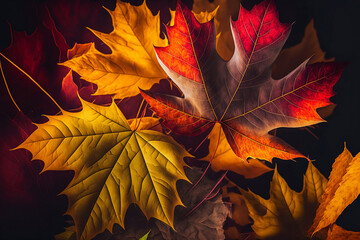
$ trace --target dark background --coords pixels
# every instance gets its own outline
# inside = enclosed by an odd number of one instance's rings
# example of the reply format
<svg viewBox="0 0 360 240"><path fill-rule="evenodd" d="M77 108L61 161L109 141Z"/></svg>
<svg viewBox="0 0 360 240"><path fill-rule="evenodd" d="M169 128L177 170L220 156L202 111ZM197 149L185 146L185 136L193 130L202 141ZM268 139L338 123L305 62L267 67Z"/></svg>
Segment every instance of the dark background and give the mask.
<svg viewBox="0 0 360 240"><path fill-rule="evenodd" d="M304 33L305 26L313 17L322 50L326 52L326 57L330 58L335 57L336 61L350 63L334 88L337 94L331 100L338 105L333 114L325 120L329 122L318 124L313 131L319 138L318 140L303 130L297 129L279 129L278 134L302 153L315 160L315 164L325 176L329 175L333 161L342 152L345 141L348 149L355 155L360 151L360 143L358 139L360 131L359 117L360 103L360 80L357 72L360 68L359 27L358 12L360 8L360 1L352 0L321 0L317 1L309 0L275 0L282 22L296 22L285 48L299 43ZM39 176L42 165L38 160L30 163L28 159L21 159L15 154L6 154L7 147L0 147L2 153L0 167L11 173L0 176L0 223L2 239L51 239L54 234L60 233L69 218L63 215L67 207L66 198L62 196L57 196L71 179L71 173L43 173ZM98 47L102 44L84 27L88 27L106 32L111 32L111 19L101 5L106 5L109 9L114 9L114 1L99 1L81 0L77 1L23 0L19 1L2 1L0 5L0 49L3 50L10 46L11 40L10 24L14 31L24 31L28 34L32 34L41 23L45 4L48 8L58 29L65 37L67 42L71 48L76 41L82 43L95 41ZM0 118L1 124L0 131L1 143L6 142L9 136L14 135L17 129L10 120L15 117L17 110L13 107L1 80L0 85ZM37 93L32 95L32 89L12 84L9 80L9 85L14 96L24 112L35 118L44 112L36 107L42 101ZM300 191L302 182L301 178L307 167L303 160L298 163L290 162L279 164L279 170L293 188ZM336 222L348 230L360 231L360 200L358 199L347 208ZM154 14L161 10L161 22L167 22L169 18L168 8L175 8L176 1L151 1L147 2ZM265 195L271 175L270 173L263 177L249 181L241 180L241 185L253 184L258 192ZM245 0L242 4L249 9L258 1ZM14 161L15 165L4 164L5 161ZM138 5L143 1L131 1L131 3ZM191 7L193 1L187 0L186 4ZM102 46L105 51L107 46Z"/></svg>

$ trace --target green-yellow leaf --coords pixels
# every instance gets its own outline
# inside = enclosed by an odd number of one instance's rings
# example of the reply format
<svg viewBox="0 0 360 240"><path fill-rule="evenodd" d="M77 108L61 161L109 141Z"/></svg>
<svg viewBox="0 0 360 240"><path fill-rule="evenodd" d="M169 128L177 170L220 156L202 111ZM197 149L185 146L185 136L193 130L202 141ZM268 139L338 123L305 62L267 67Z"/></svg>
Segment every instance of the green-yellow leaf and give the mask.
<svg viewBox="0 0 360 240"><path fill-rule="evenodd" d="M280 175L276 168L270 187L270 199L264 199L252 192L241 190L249 210L250 216L254 221L252 228L260 239L305 239L306 233L308 229L311 225L322 194L325 188L327 181L325 177L309 162L308 168L304 177L303 190L299 193L291 189L286 182Z"/></svg>
<svg viewBox="0 0 360 240"><path fill-rule="evenodd" d="M147 240L148 238L149 233L150 235L150 230L149 232L144 235L144 236L139 239L140 240Z"/></svg>
<svg viewBox="0 0 360 240"><path fill-rule="evenodd" d="M69 203L68 213L74 218L78 239L90 239L106 229L112 231L113 224L117 223L124 227L125 214L130 204L134 203L138 205L148 219L152 217L156 218L173 227L174 207L182 204L176 189L176 182L180 179L188 180L183 169L186 165L183 161L183 157L190 156L183 148L168 136L152 130L142 130L132 131L126 119L114 102L108 107L100 106L86 102L82 100L83 110L75 113L62 111L62 115L54 116L47 116L50 120L43 124L37 124L38 129L27 138L18 148L28 149L32 154L34 159L44 160L44 170L74 170L75 176L63 193L67 195Z"/></svg>
<svg viewBox="0 0 360 240"><path fill-rule="evenodd" d="M160 66L156 58L154 50L154 46L166 46L168 41L160 38L160 19L159 14L153 16L151 12L147 7L145 2L139 6L133 6L118 0L114 11L109 11L112 18L114 30L109 34L90 30L111 49L112 53L108 54L101 53L95 48L94 44L86 45L86 51L77 51L77 48L70 51L79 53L72 58L62 64L70 68L82 76L82 78L98 85L98 89L95 95L110 94L115 94L114 97L119 99L133 96L139 94L139 88L144 89L150 89L153 84L158 82L167 76ZM84 47L84 45L75 45L74 48Z"/></svg>

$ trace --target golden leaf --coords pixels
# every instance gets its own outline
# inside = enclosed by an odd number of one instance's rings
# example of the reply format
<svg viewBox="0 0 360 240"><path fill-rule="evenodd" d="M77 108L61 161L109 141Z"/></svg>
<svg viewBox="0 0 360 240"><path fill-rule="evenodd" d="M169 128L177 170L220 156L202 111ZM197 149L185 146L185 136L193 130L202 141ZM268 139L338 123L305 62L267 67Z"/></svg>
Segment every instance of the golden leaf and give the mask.
<svg viewBox="0 0 360 240"><path fill-rule="evenodd" d="M274 170L267 166L257 159L249 159L246 161L243 160L236 155L231 148L227 140L223 130L220 124L216 123L214 127L210 133L208 137L210 139L209 150L209 154L201 160L211 161L211 165L213 170L217 171L224 170L230 170L243 176L246 178L254 178L259 176L265 173Z"/></svg>
<svg viewBox="0 0 360 240"><path fill-rule="evenodd" d="M94 43L84 45L76 44L69 55L74 57L62 64L70 68L79 74L84 79L98 85L98 89L94 95L115 94L114 98L121 98L130 97L139 94L139 88L144 89L150 89L153 84L158 82L167 76L158 63L154 50L154 46L166 46L168 41L160 38L160 19L159 14L153 16L151 12L147 7L145 2L139 6L133 6L128 3L117 1L115 11L108 11L112 18L114 30L109 34L90 30L111 49L112 53L108 54L101 53L95 48Z"/></svg>
<svg viewBox="0 0 360 240"><path fill-rule="evenodd" d="M224 60L228 61L232 56L234 52L234 44L233 39L230 28L230 17L238 17L237 14L239 12L240 4L241 0L217 0L210 2L207 0L194 0L193 9L194 14L198 21L201 23L207 22L213 18L214 18L214 22L216 31L216 48L219 54Z"/></svg>
<svg viewBox="0 0 360 240"><path fill-rule="evenodd" d="M180 179L187 180L184 170L183 156L191 156L183 148L168 136L158 132L149 130L143 130L133 131L122 113L113 101L110 107L99 106L82 100L83 110L75 113L62 111L62 115L54 116L47 116L50 120L43 124L37 124L38 129L25 140L18 148L28 149L32 154L34 159L44 160L44 170L74 170L75 176L63 193L67 195L69 202L69 208L67 212L73 217L79 239L90 239L106 229L111 231L113 224L117 223L124 227L125 214L130 204L134 203L138 205L148 219L154 217L173 227L174 209L176 205L183 205L176 190L176 182Z"/></svg>
<svg viewBox="0 0 360 240"><path fill-rule="evenodd" d="M270 187L270 199L266 200L250 191L240 190L244 197L251 217L254 221L252 228L260 239L303 239L308 229L311 225L322 194L325 188L327 181L325 177L309 162L308 168L304 177L303 188L300 193L296 192L289 187L284 179L281 177L276 168Z"/></svg>
<svg viewBox="0 0 360 240"><path fill-rule="evenodd" d="M324 194L321 200L321 204L317 210L315 219L313 224L309 231L311 235L314 234L322 229L334 224L338 217L348 205L352 203L357 198L360 193L359 177L360 171L360 154L353 157L349 151L344 146L344 151L336 158L332 167L332 171L329 178L329 182L327 186Z"/></svg>
<svg viewBox="0 0 360 240"><path fill-rule="evenodd" d="M327 239L325 240L360 240L360 232L355 232L346 230L339 226L335 224L329 229Z"/></svg>

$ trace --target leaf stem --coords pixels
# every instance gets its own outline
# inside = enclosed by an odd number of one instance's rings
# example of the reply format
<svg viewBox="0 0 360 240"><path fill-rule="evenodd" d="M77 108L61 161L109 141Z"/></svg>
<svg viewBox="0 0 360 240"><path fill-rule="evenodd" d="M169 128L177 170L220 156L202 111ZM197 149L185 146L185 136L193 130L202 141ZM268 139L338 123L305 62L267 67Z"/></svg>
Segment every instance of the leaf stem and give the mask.
<svg viewBox="0 0 360 240"><path fill-rule="evenodd" d="M140 125L141 121L141 118L138 124L137 121L138 117L139 118L142 107L144 103L145 99L142 99L142 100L137 113L135 119L135 124L136 126L134 131L136 131Z"/></svg>
<svg viewBox="0 0 360 240"><path fill-rule="evenodd" d="M0 68L2 76L3 79L6 87L6 89L13 103L19 112L21 112L21 110L15 101L9 89L6 78L5 77L3 69L1 62L0 60Z"/></svg>
<svg viewBox="0 0 360 240"><path fill-rule="evenodd" d="M137 130L140 125L142 119L145 115L146 113L146 109L148 105L148 103L146 103L146 104L141 115L139 119L139 122L136 127L135 132Z"/></svg>
<svg viewBox="0 0 360 240"><path fill-rule="evenodd" d="M208 165L199 179L192 187L189 191L189 192L193 190L200 182L205 175L209 168L215 156L220 142L221 131L220 129L219 134L217 144L214 152L210 160L209 161ZM209 132L209 134L208 137L210 134Z"/></svg>
<svg viewBox="0 0 360 240"><path fill-rule="evenodd" d="M222 181L224 179L228 172L228 169L224 174L219 180L216 184L208 194L193 208L185 215L185 217L189 215L200 206L203 202L209 198L209 197L217 187Z"/></svg>
<svg viewBox="0 0 360 240"><path fill-rule="evenodd" d="M62 108L60 106L49 93L38 84L33 78L18 66L13 62L5 56L0 52L0 56L1 56L15 67L26 76L42 91L47 95L58 108L62 111Z"/></svg>

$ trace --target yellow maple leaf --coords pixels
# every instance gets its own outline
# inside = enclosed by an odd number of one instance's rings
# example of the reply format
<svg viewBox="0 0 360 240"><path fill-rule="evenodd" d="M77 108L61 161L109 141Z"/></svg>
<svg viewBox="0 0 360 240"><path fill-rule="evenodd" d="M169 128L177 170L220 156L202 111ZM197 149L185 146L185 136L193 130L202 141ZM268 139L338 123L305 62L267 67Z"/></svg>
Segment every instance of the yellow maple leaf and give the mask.
<svg viewBox="0 0 360 240"><path fill-rule="evenodd" d="M100 106L81 100L84 109L78 113L62 111L62 115L54 116L47 116L49 121L42 124L37 124L38 129L27 138L18 148L28 149L32 154L34 159L44 160L44 170L74 170L75 176L63 193L67 195L69 202L68 212L74 219L79 239L90 239L106 229L112 231L113 224L117 223L124 227L124 220L127 209L131 203L136 203L144 213L147 218L154 217L173 227L174 209L177 205L183 205L176 190L176 182L181 179L188 180L183 169L186 165L183 161L183 157L191 155L168 136L152 130L132 130L124 116L114 102L108 107Z"/></svg>
<svg viewBox="0 0 360 240"><path fill-rule="evenodd" d="M230 24L230 17L238 18L237 13L239 12L240 4L241 0L217 0L213 1L203 0L194 0L193 9L192 9L197 20L201 23L207 22L214 18L214 23L216 31L216 48L219 54L224 60L228 61L232 56L234 52L234 45L233 38L231 33Z"/></svg>
<svg viewBox="0 0 360 240"><path fill-rule="evenodd" d="M360 171L360 153L354 157L352 155L344 146L344 151L336 158L332 167L332 171L329 178L329 182L327 186L324 194L321 200L321 204L317 210L314 222L309 231L313 235L317 232L335 223L335 222L344 209L356 199L360 193L359 177Z"/></svg>
<svg viewBox="0 0 360 240"><path fill-rule="evenodd" d="M275 168L274 175L270 185L270 199L265 199L250 191L240 190L244 197L251 217L254 221L252 228L260 239L303 239L308 229L311 225L322 194L328 180L309 162L307 170L304 176L303 190L299 193L291 189Z"/></svg>
<svg viewBox="0 0 360 240"><path fill-rule="evenodd" d="M217 171L226 170L230 170L243 176L246 178L254 178L259 176L265 173L274 170L267 166L257 159L249 159L246 161L243 160L236 155L231 148L227 140L223 130L220 124L216 123L208 137L210 139L209 150L209 154L200 160L211 161L211 165L213 170Z"/></svg>
<svg viewBox="0 0 360 240"><path fill-rule="evenodd" d="M79 74L83 79L99 85L95 95L111 94L115 94L114 97L119 99L133 96L139 94L139 88L144 89L150 89L153 84L158 82L167 76L160 66L156 58L154 50L154 46L166 46L168 43L167 39L160 39L160 19L159 14L153 16L151 12L147 7L145 2L139 6L133 6L118 0L114 11L108 11L112 18L113 26L113 31L109 34L104 33L93 30L90 30L111 49L112 53L108 54L102 53L95 48L94 43L85 45L77 44L71 51L72 58L61 64L70 68Z"/></svg>

